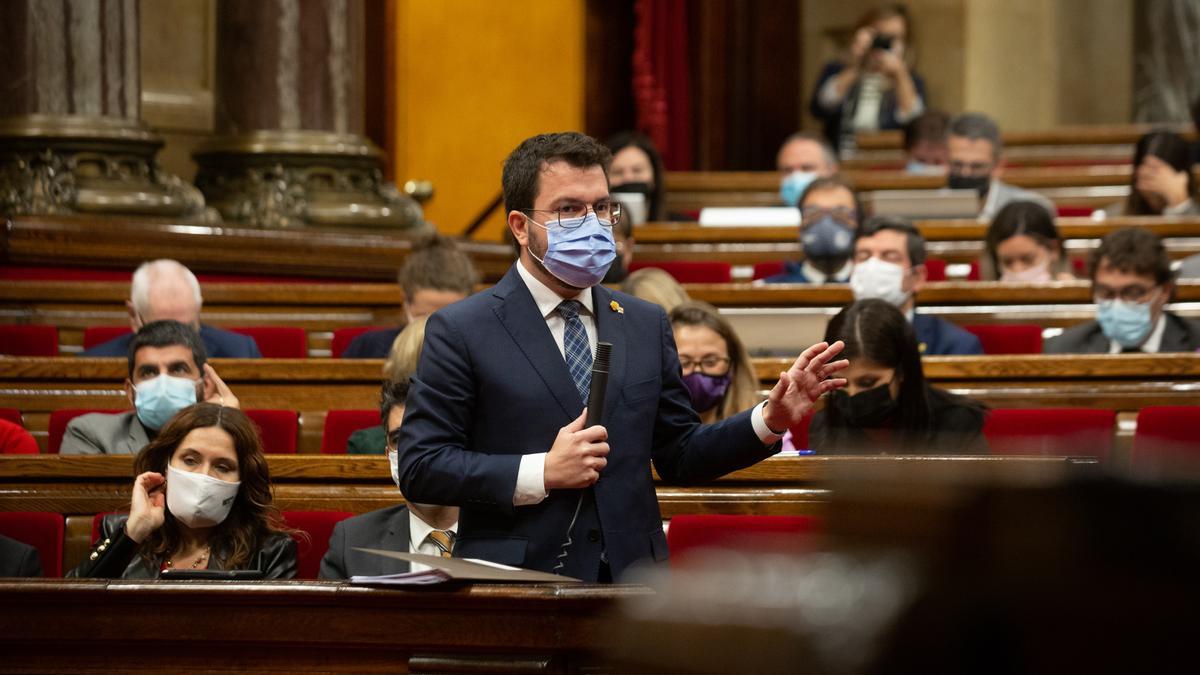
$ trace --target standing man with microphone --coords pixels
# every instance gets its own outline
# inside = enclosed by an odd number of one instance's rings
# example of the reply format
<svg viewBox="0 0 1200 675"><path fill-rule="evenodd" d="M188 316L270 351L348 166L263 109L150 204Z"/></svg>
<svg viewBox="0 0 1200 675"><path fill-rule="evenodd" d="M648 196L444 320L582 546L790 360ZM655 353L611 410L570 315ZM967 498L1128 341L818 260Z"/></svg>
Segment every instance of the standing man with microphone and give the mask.
<svg viewBox="0 0 1200 675"><path fill-rule="evenodd" d="M584 134L569 132L536 136L521 143L506 160L502 178L508 225L520 248L519 259L497 285L431 315L399 442L399 484L407 499L462 507L455 555L562 574L588 581L612 581L638 560L666 561L667 553L650 463L667 483L699 485L774 455L782 433L808 415L819 396L845 385L845 380L831 377L848 363L834 360L843 344L817 344L804 351L773 388L767 402L718 423L703 426L690 406L668 320L661 308L598 285L616 255L611 229L621 210L610 198L606 171L612 156L604 146ZM598 342L612 344L603 403L595 402L601 424L586 425L594 356Z"/></svg>

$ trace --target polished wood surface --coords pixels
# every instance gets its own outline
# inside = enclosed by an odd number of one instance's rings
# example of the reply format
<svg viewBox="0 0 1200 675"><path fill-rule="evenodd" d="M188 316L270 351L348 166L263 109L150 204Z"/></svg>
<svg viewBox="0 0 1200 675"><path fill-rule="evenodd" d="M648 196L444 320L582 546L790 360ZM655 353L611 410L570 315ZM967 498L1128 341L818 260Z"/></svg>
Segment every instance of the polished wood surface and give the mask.
<svg viewBox="0 0 1200 675"><path fill-rule="evenodd" d="M1030 131L1003 131L1001 135L1005 146L1034 146L1128 144L1134 143L1144 134L1167 127L1145 124L1126 124L1122 125L1077 125ZM856 134L856 145L860 149L902 148L902 134L898 130ZM1173 130L1194 141L1196 134L1189 126L1180 125Z"/></svg>
<svg viewBox="0 0 1200 675"><path fill-rule="evenodd" d="M580 673L599 667L605 634L602 623L619 601L651 592L638 586L550 585L492 585L404 590L355 586L347 583L310 581L212 582L72 580L0 581L0 603L13 618L0 633L1 670L8 672L85 672L101 667L108 672L162 672L166 663L174 671L300 672L358 672ZM157 649L151 654L140 636L152 636Z"/></svg>

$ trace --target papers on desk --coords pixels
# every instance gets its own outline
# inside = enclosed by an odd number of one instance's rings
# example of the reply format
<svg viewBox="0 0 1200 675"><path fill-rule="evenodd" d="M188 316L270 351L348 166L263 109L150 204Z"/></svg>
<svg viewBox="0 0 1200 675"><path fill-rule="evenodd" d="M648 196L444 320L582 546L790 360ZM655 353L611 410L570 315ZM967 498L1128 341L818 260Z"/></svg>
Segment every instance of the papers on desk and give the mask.
<svg viewBox="0 0 1200 675"><path fill-rule="evenodd" d="M454 581L490 583L579 583L578 579L502 565L488 561L473 559L445 558L433 555L415 554L364 548L355 548L363 552L397 559L426 566L423 570L389 575L371 576L352 576L350 580L353 584L396 586L425 586Z"/></svg>

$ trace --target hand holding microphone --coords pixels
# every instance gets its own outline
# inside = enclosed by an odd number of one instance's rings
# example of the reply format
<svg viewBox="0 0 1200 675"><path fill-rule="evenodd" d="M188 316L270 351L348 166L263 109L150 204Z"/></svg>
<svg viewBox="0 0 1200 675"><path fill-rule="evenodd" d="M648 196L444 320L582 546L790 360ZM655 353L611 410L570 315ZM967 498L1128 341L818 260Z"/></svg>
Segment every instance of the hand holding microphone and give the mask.
<svg viewBox="0 0 1200 675"><path fill-rule="evenodd" d="M544 471L544 485L547 490L562 488L583 488L594 484L607 463L606 457L609 451L607 431L603 425L603 413L612 344L604 342L597 344L596 354L592 366L588 405L578 418L560 430L552 447L546 457Z"/></svg>

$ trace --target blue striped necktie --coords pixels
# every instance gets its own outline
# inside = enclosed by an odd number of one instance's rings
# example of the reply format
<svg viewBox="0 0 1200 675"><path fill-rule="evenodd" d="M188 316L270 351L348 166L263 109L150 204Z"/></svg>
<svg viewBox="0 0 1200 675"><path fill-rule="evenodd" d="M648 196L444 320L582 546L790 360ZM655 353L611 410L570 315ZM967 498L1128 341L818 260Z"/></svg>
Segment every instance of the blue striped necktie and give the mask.
<svg viewBox="0 0 1200 675"><path fill-rule="evenodd" d="M583 402L586 406L589 391L593 358L587 334L579 316L582 304L575 300L565 300L558 305L557 310L565 322L564 339L564 351L566 364Z"/></svg>

